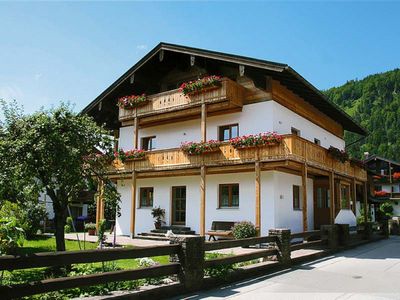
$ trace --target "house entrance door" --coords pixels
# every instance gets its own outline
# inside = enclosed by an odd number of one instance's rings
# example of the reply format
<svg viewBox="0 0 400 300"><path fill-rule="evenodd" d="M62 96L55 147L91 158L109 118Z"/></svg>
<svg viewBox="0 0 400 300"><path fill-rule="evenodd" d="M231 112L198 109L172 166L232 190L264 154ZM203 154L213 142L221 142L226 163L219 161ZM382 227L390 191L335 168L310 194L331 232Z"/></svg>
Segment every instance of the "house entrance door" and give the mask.
<svg viewBox="0 0 400 300"><path fill-rule="evenodd" d="M185 186L181 186L179 187L172 187L172 225L185 225L186 213L186 188Z"/></svg>
<svg viewBox="0 0 400 300"><path fill-rule="evenodd" d="M321 225L326 225L330 224L330 210L331 204L329 184L329 179L316 179L314 182L314 228L319 230Z"/></svg>

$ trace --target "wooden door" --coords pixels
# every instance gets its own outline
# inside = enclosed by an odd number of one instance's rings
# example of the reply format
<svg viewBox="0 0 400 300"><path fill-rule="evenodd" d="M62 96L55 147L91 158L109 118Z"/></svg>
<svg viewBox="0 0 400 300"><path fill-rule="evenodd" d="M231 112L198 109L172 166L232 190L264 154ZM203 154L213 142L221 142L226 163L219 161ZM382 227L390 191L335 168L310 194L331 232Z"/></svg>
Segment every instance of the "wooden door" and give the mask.
<svg viewBox="0 0 400 300"><path fill-rule="evenodd" d="M185 225L186 215L186 188L185 186L181 186L179 187L172 187L172 225Z"/></svg>
<svg viewBox="0 0 400 300"><path fill-rule="evenodd" d="M329 184L329 180L315 180L314 183L314 228L319 229L321 225L326 225L330 224L330 210L331 204Z"/></svg>

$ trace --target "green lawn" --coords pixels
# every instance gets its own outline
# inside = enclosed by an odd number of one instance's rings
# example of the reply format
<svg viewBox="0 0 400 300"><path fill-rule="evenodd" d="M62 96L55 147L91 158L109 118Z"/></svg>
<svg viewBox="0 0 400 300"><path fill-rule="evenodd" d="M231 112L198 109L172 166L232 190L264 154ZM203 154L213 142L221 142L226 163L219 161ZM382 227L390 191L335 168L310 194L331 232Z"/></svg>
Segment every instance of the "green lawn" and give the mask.
<svg viewBox="0 0 400 300"><path fill-rule="evenodd" d="M18 251L19 254L30 254L34 253L43 252L55 251L56 247L55 238L51 237L38 237L32 240L26 240L23 246ZM116 266L122 269L130 269L138 267L138 261L135 259L116 260ZM80 250L78 241L66 240L66 250L69 251ZM87 242L86 240L85 244L81 240L81 248L85 247L85 250L93 249L97 249L97 243ZM159 256L151 258L161 264L165 264L169 262L169 256ZM97 263L93 265L101 265L101 263Z"/></svg>

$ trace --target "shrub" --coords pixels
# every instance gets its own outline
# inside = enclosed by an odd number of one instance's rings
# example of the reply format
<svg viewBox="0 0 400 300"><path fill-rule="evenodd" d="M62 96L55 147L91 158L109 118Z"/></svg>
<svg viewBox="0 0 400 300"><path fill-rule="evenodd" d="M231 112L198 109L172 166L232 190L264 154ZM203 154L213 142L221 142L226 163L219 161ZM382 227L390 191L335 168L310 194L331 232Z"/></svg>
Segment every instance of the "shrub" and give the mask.
<svg viewBox="0 0 400 300"><path fill-rule="evenodd" d="M15 254L17 248L23 245L25 237L24 230L17 225L18 221L14 216L5 217L0 219L0 255L7 254Z"/></svg>
<svg viewBox="0 0 400 300"><path fill-rule="evenodd" d="M189 155L199 155L204 153L213 152L218 150L221 143L218 141L214 140L210 140L206 142L185 142L181 144L180 148L181 150Z"/></svg>
<svg viewBox="0 0 400 300"><path fill-rule="evenodd" d="M381 204L379 208L379 212L381 213L382 217L391 218L393 215L393 206L388 202L384 202L386 203Z"/></svg>
<svg viewBox="0 0 400 300"><path fill-rule="evenodd" d="M138 259L137 259L139 267L143 268L155 266L160 264L159 263L154 261L153 259L146 257ZM156 285L161 283L164 277L157 277L155 278L147 278L143 280L148 284L151 284Z"/></svg>
<svg viewBox="0 0 400 300"><path fill-rule="evenodd" d="M204 271L206 276L208 276L214 278L226 279L229 274L233 269L234 271L234 267L233 263L228 265L219 265L207 268L206 267ZM206 257L205 258L206 260L219 258L223 257L230 256L230 255L212 252L210 253L206 253Z"/></svg>
<svg viewBox="0 0 400 300"><path fill-rule="evenodd" d="M360 225L365 223L364 214L364 208L361 208L359 211L359 216L357 218L357 224ZM371 212L369 211L368 210L367 221L368 222L369 222L373 219L371 217Z"/></svg>
<svg viewBox="0 0 400 300"><path fill-rule="evenodd" d="M222 78L218 76L214 75L210 75L212 76L207 76L199 79L197 80L186 82L181 85L179 89L185 96L193 94L202 92L205 89L215 87L220 87L221 85Z"/></svg>
<svg viewBox="0 0 400 300"><path fill-rule="evenodd" d="M282 136L274 132L267 132L265 133L261 133L253 135L247 135L239 137L234 138L229 141L232 146L239 149L249 147L263 146L274 145L278 144L282 142Z"/></svg>
<svg viewBox="0 0 400 300"><path fill-rule="evenodd" d="M98 243L101 245L105 242L106 238L105 234L106 230L106 226L107 224L105 219L101 219L103 220L100 220L98 228Z"/></svg>
<svg viewBox="0 0 400 300"><path fill-rule="evenodd" d="M14 217L17 221L17 226L23 229L27 238L33 237L41 227L40 223L44 220L47 214L44 206L36 202L27 201L23 206L9 201L4 201L0 209L0 218Z"/></svg>
<svg viewBox="0 0 400 300"><path fill-rule="evenodd" d="M96 230L96 224L94 223L86 223L84 229L85 227L86 232L88 230Z"/></svg>
<svg viewBox="0 0 400 300"><path fill-rule="evenodd" d="M241 239L246 238L255 237L257 232L255 226L251 222L245 221L241 221L243 222L236 223L233 228L232 232L235 239Z"/></svg>

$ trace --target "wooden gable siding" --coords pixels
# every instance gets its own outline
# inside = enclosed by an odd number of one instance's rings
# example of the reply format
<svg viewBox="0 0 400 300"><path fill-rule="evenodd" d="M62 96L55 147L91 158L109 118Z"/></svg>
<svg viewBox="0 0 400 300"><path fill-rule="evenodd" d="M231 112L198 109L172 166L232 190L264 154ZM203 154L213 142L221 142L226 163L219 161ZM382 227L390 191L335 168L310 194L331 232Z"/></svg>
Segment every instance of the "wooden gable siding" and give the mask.
<svg viewBox="0 0 400 300"><path fill-rule="evenodd" d="M342 139L343 139L344 133L343 126L333 120L297 95L292 92L275 80L272 80L272 96L273 100L277 102L291 110L301 116L305 118L328 131Z"/></svg>

